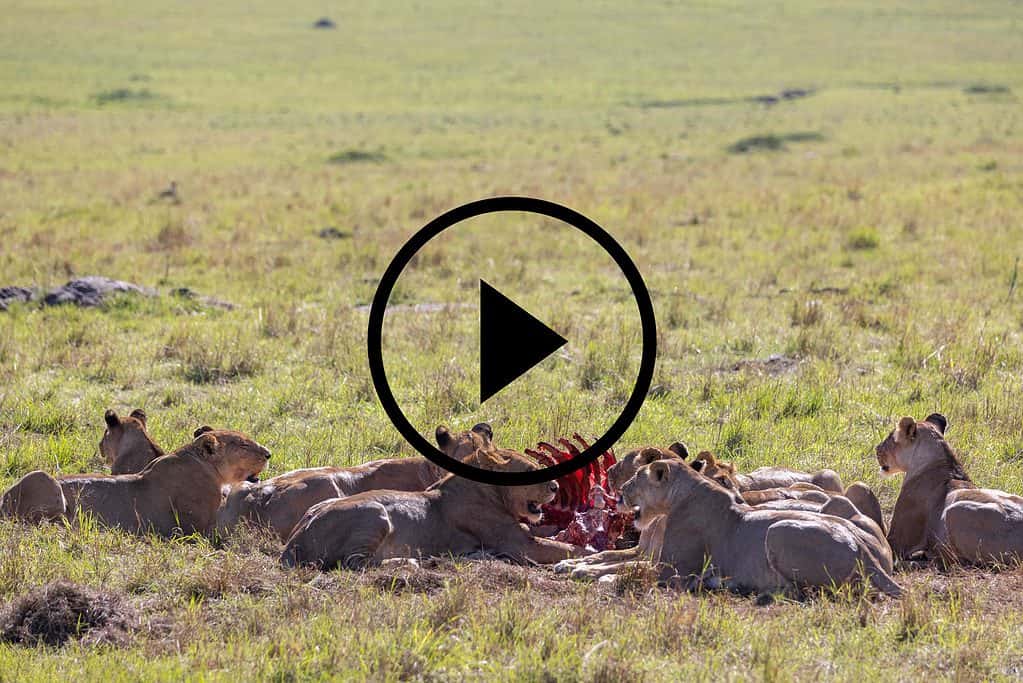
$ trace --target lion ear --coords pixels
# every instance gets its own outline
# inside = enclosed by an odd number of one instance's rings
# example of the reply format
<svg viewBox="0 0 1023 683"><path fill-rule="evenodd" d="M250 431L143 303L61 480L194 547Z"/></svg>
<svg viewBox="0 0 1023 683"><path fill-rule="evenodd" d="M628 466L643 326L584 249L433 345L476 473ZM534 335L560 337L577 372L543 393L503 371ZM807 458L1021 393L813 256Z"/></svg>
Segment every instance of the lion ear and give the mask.
<svg viewBox="0 0 1023 683"><path fill-rule="evenodd" d="M137 408L130 413L130 417L134 418L141 422L144 428L146 425L147 415L143 409Z"/></svg>
<svg viewBox="0 0 1023 683"><path fill-rule="evenodd" d="M213 431L213 428L207 425L203 425L196 429L193 434L193 438L197 439L204 434L208 433Z"/></svg>
<svg viewBox="0 0 1023 683"><path fill-rule="evenodd" d="M108 427L112 428L120 426L120 420L118 416L114 410L108 409L104 415L104 420Z"/></svg>
<svg viewBox="0 0 1023 683"><path fill-rule="evenodd" d="M647 459L651 462L662 459L661 456L662 455L660 450L654 447L645 447L641 452L641 456Z"/></svg>
<svg viewBox="0 0 1023 683"><path fill-rule="evenodd" d="M947 425L947 418L943 415L939 413L933 413L926 417L925 421L937 427L939 432L944 435Z"/></svg>
<svg viewBox="0 0 1023 683"><path fill-rule="evenodd" d="M481 422L472 427L471 431L484 437L488 442L492 442L493 438L493 428L489 423Z"/></svg>
<svg viewBox="0 0 1023 683"><path fill-rule="evenodd" d="M216 451L219 445L219 442L214 434L205 431L199 438L201 447L206 454L213 455Z"/></svg>
<svg viewBox="0 0 1023 683"><path fill-rule="evenodd" d="M452 441L452 438L447 427L440 425L435 429L435 439L438 445L442 450L449 446Z"/></svg>
<svg viewBox="0 0 1023 683"><path fill-rule="evenodd" d="M684 460L689 458L690 454L688 448L683 442L678 441L671 444L668 448L668 450L677 455Z"/></svg>
<svg viewBox="0 0 1023 683"><path fill-rule="evenodd" d="M703 460L696 459L690 463L690 467L695 471L700 472L703 470L705 463Z"/></svg>
<svg viewBox="0 0 1023 683"><path fill-rule="evenodd" d="M665 480L668 474L668 465L663 461L657 461L649 465L651 475L654 481L661 482Z"/></svg>
<svg viewBox="0 0 1023 683"><path fill-rule="evenodd" d="M913 417L905 416L899 421L898 428L899 435L906 440L911 440L915 438L917 428L916 421Z"/></svg>

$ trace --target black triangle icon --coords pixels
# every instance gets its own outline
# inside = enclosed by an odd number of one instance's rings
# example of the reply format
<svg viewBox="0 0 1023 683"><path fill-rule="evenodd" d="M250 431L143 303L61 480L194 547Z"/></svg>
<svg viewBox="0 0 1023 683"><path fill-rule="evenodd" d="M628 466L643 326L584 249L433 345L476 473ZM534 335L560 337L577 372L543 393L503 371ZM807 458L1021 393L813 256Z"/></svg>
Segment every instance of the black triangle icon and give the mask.
<svg viewBox="0 0 1023 683"><path fill-rule="evenodd" d="M480 398L481 404L568 342L561 336L481 279L480 284Z"/></svg>

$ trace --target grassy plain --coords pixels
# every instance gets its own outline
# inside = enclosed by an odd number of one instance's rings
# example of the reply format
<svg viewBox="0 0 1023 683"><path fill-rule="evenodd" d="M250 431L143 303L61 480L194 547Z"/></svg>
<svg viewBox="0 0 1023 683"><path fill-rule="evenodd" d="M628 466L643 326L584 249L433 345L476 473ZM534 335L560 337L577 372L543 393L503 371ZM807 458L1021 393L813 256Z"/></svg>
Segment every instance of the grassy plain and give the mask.
<svg viewBox="0 0 1023 683"><path fill-rule="evenodd" d="M0 285L57 286L74 275L103 274L160 289L158 299L121 299L100 310L16 306L0 316L0 487L37 468L66 473L98 469L103 409L146 408L156 440L172 448L202 422L245 430L275 450L270 472L410 453L376 402L365 360L366 305L390 256L425 220L466 201L497 194L537 195L583 211L616 236L644 272L660 321L657 391L622 444L687 442L751 467L769 463L833 469L874 485L889 510L899 482L879 480L871 449L900 415L943 411L968 470L981 484L1023 493L1023 298L1017 272L1023 249L1023 7L993 2L810 3L524 2L492 7L449 0L388 6L336 3L329 10L337 30L312 30L324 7L315 3L8 2L0 27ZM128 647L25 648L0 644L0 680L46 680L78 673L109 679L506 678L533 680L844 679L883 680L1016 678L1023 674L1021 573L903 572L912 595L900 602L838 598L758 608L749 597L685 595L643 587L623 595L501 565L444 565L424 580L280 571L274 542L246 537L226 545L134 539L96 529L26 528L0 522L0 604L52 579L65 578L129 594L145 625ZM578 340L525 384L478 410L470 358L476 352L472 309L391 315L386 341L402 399L424 431L441 422L461 427L489 418L506 444L600 428L615 416L638 359L624 288L605 263L595 268L560 231L530 222L531 237L479 232L441 242L409 272L394 302L471 302L481 274ZM179 286L235 303L229 312L165 295ZM180 185L180 205L151 201L173 179ZM773 353L798 361L783 373L760 371ZM755 98L797 89L808 95L766 103ZM317 236L328 225L347 235L333 241Z"/></svg>

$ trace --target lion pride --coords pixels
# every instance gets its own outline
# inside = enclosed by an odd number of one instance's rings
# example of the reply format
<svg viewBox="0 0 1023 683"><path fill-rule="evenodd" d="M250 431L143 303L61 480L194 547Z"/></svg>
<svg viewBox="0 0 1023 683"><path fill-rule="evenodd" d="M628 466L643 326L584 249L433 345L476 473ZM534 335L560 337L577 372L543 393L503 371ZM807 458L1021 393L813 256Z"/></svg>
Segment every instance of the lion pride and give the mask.
<svg viewBox="0 0 1023 683"><path fill-rule="evenodd" d="M515 562L550 563L585 552L571 545L533 536L521 521L525 519L535 524L542 515L541 506L554 500L558 487L556 481L526 486L495 486L449 475L423 492L376 490L319 503L307 512L286 544L280 560L285 566L312 565L327 569L336 567L359 568L391 558L414 558L422 556L464 555L483 550ZM477 450L463 460L476 467L497 471L520 472L539 469L537 464L520 453L505 449L489 448Z"/></svg>
<svg viewBox="0 0 1023 683"><path fill-rule="evenodd" d="M173 453L154 460L141 473L116 475L78 475L56 478L39 471L28 473L0 497L0 511L33 521L63 517L74 519L89 514L103 525L138 533L153 532L164 536L211 532L222 497L222 487L259 475L271 455L267 449L241 433L229 430L209 430Z"/></svg>
<svg viewBox="0 0 1023 683"><path fill-rule="evenodd" d="M344 497L375 489L407 491L422 491L442 478L447 472L423 457L409 457L377 460L352 467L323 467L294 470L257 483L244 482L232 487L218 513L217 532L222 535L242 521L272 528L282 541L286 541L309 507L326 500ZM435 436L439 446L450 458L462 459L477 449L490 447L494 432L489 424L481 422L468 431L453 435L443 425L437 428Z"/></svg>
<svg viewBox="0 0 1023 683"><path fill-rule="evenodd" d="M727 490L683 463L661 459L644 467L622 487L623 502L633 508L637 527L642 528L651 520L665 515L664 539L660 549L660 561L667 569L683 576L702 574L708 561L729 588L744 591L781 591L804 586L828 586L851 582L864 573L876 589L892 595L901 595L901 587L891 578L892 564L891 552L878 530L865 531L859 524L837 515L854 513L855 509L843 498L836 503L833 515L829 504L822 509L823 514L799 511L760 509L736 503Z"/></svg>
<svg viewBox="0 0 1023 683"><path fill-rule="evenodd" d="M760 467L747 474L739 473L732 463L718 460L708 451L702 451L695 460L705 462L702 472L727 488L734 488L741 492L788 487L798 483L812 484L824 490L842 494L844 490L840 476L834 470L826 469L811 473L782 467L770 466Z"/></svg>

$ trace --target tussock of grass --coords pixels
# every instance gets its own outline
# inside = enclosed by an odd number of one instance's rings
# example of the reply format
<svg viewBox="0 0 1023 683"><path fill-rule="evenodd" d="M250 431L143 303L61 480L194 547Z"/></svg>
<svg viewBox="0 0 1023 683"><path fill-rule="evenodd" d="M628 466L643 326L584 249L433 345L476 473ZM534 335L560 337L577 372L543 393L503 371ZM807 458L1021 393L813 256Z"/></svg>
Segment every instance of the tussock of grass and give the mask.
<svg viewBox="0 0 1023 683"><path fill-rule="evenodd" d="M147 102L163 98L147 89L117 88L97 93L93 96L93 100L98 104L102 105L116 103L132 103Z"/></svg>
<svg viewBox="0 0 1023 683"><path fill-rule="evenodd" d="M878 248L881 243L880 237L877 231L871 228L862 228L852 231L849 235L847 241L847 245L849 249L862 251L863 250L872 250Z"/></svg>
<svg viewBox="0 0 1023 683"><path fill-rule="evenodd" d="M76 585L68 582L58 581L38 588L16 599L0 617L0 640L30 647L38 645L60 646L73 639L86 638L90 643L108 645L125 645L131 632L136 626L137 618L123 597L111 592Z"/></svg>
<svg viewBox="0 0 1023 683"><path fill-rule="evenodd" d="M789 143L814 142L823 140L824 136L817 132L796 132L784 134L767 134L750 136L736 141L728 147L727 151L733 154L742 154L759 151L780 151L786 149Z"/></svg>
<svg viewBox="0 0 1023 683"><path fill-rule="evenodd" d="M348 164L370 162L380 163L387 160L387 156L383 152L377 151L371 151L360 149L348 149L335 153L328 158L328 162L334 164Z"/></svg>

